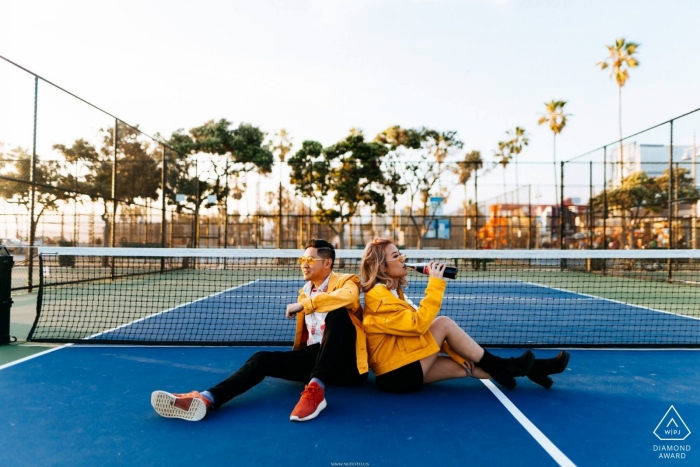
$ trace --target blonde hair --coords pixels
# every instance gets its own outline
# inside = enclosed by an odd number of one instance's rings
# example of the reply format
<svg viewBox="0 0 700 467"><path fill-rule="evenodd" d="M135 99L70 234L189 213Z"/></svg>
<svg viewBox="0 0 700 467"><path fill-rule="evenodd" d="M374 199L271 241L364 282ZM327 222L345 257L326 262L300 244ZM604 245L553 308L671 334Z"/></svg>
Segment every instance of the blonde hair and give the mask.
<svg viewBox="0 0 700 467"><path fill-rule="evenodd" d="M387 258L385 251L386 246L394 243L390 239L377 237L367 245L362 256L360 269L361 275L362 291L367 292L371 289L378 283L382 283L389 289L397 289L400 285L406 287L408 283L404 276L400 279L390 278L386 273L384 267Z"/></svg>

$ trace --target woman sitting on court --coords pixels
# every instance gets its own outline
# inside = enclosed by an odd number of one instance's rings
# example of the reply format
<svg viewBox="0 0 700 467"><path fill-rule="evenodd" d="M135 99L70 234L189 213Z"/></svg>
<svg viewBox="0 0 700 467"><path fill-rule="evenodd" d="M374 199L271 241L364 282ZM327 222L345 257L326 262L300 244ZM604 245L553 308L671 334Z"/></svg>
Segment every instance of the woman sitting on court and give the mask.
<svg viewBox="0 0 700 467"><path fill-rule="evenodd" d="M511 390L516 387L515 377L527 376L534 382L548 388L553 384L548 375L562 372L566 367L569 357L568 352L561 352L557 357L549 359L536 359L531 350L516 358L502 358L492 354L480 346L450 318L438 315L446 285L443 275L446 265L438 262L429 263L429 278L424 298L417 307L403 295L402 286L407 288L405 258L390 239L377 238L365 248L361 263L361 275L362 289L365 293L365 303L363 323L368 342L369 364L375 375L378 388L387 392L402 393L417 391L425 384L451 379L471 376L480 379L492 379ZM441 349L450 357L438 355Z"/></svg>

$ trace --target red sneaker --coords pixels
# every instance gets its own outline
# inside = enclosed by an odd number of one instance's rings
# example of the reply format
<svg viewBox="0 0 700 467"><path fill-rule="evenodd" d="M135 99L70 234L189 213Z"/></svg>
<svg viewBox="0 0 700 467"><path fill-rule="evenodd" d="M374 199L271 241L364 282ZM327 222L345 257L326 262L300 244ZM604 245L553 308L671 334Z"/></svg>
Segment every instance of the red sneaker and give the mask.
<svg viewBox="0 0 700 467"><path fill-rule="evenodd" d="M321 386L314 382L306 386L304 391L301 394L301 398L295 407L290 417L290 420L295 421L306 421L315 418L327 405L324 395L325 391Z"/></svg>
<svg viewBox="0 0 700 467"><path fill-rule="evenodd" d="M204 418L211 403L208 399L196 391L185 394L173 394L163 391L154 391L151 396L151 404L157 413L163 417L178 418L190 421L198 421Z"/></svg>

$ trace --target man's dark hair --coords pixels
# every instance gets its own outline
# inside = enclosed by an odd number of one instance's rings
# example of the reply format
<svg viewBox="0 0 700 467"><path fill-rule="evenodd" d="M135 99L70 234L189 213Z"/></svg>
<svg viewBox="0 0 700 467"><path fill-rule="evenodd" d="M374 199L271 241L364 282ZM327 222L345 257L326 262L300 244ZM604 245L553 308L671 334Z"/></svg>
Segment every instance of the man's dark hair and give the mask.
<svg viewBox="0 0 700 467"><path fill-rule="evenodd" d="M305 248L316 248L318 252L319 257L326 259L330 258L332 261L331 267L333 268L335 259L335 249L333 245L326 240L318 239L311 239L306 243Z"/></svg>

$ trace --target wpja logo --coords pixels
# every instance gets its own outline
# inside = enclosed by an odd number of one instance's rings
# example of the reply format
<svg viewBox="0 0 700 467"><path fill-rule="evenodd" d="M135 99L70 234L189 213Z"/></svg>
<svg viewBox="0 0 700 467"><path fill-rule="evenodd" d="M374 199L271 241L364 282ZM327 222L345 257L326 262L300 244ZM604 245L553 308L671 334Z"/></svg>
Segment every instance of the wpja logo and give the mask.
<svg viewBox="0 0 700 467"><path fill-rule="evenodd" d="M684 441L691 433L688 427L678 412L672 404L652 433L661 441ZM653 451L659 453L658 457L661 459L685 459L687 452L691 450L691 446L686 444L675 444L670 444L654 445Z"/></svg>

